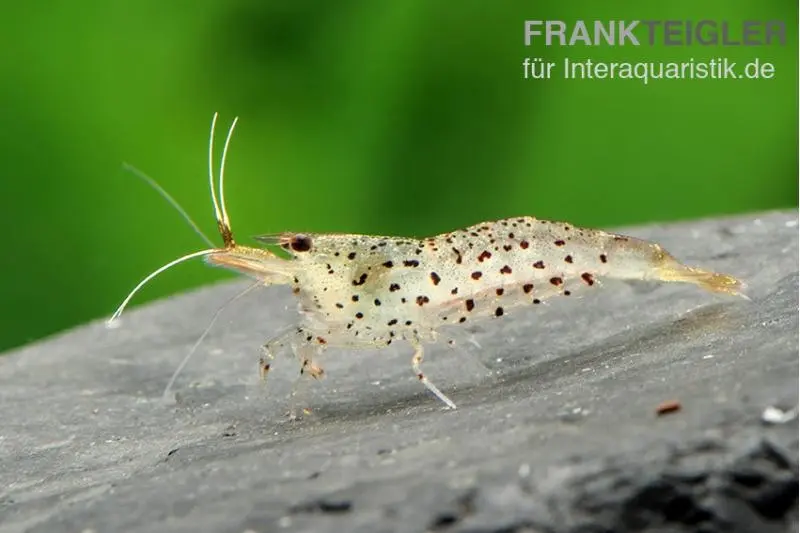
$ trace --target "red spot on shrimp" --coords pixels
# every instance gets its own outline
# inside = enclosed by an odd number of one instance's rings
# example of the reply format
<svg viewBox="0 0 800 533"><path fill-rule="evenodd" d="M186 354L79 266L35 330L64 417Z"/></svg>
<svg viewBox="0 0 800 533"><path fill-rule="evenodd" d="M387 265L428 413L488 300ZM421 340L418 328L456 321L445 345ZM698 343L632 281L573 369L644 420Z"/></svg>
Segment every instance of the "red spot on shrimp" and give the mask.
<svg viewBox="0 0 800 533"><path fill-rule="evenodd" d="M500 288L496 289L496 295L498 296L502 296L504 294L504 290L503 288Z"/></svg>
<svg viewBox="0 0 800 533"><path fill-rule="evenodd" d="M550 278L550 283L555 286L559 286L563 284L563 279L560 277L554 277Z"/></svg>
<svg viewBox="0 0 800 533"><path fill-rule="evenodd" d="M492 257L492 254L488 251L484 250L478 257L478 262L482 262Z"/></svg>
<svg viewBox="0 0 800 533"><path fill-rule="evenodd" d="M564 261L571 264L573 263L573 258L571 255L567 255L566 257L565 255Z"/></svg>
<svg viewBox="0 0 800 533"><path fill-rule="evenodd" d="M495 316L499 317L504 315L504 311L503 307L497 307L495 311Z"/></svg>
<svg viewBox="0 0 800 533"><path fill-rule="evenodd" d="M563 246L567 243L563 240L556 240L554 243L555 245L561 247L559 246Z"/></svg>
<svg viewBox="0 0 800 533"><path fill-rule="evenodd" d="M439 284L441 280L440 276L436 273L435 272L431 272L430 277L432 281L435 286Z"/></svg>
<svg viewBox="0 0 800 533"><path fill-rule="evenodd" d="M473 280L479 280L482 276L482 272L478 271L476 271L472 273L471 276Z"/></svg>
<svg viewBox="0 0 800 533"><path fill-rule="evenodd" d="M468 299L465 301L465 305L468 312L471 312L474 308L475 304L473 299Z"/></svg>
<svg viewBox="0 0 800 533"><path fill-rule="evenodd" d="M520 242L520 247L523 249L527 249L529 246L529 242L524 240Z"/></svg>
<svg viewBox="0 0 800 533"><path fill-rule="evenodd" d="M592 274L590 273L584 273L580 276L586 284L590 286L592 286L595 282Z"/></svg>
<svg viewBox="0 0 800 533"><path fill-rule="evenodd" d="M545 267L544 261L540 260L534 263L533 262L533 267L537 269L544 269Z"/></svg>
<svg viewBox="0 0 800 533"><path fill-rule="evenodd" d="M608 260L607 255L603 253L602 255L601 253L599 257L601 262L605 264Z"/></svg>
<svg viewBox="0 0 800 533"><path fill-rule="evenodd" d="M430 301L428 296L421 295L416 298L416 301L417 305L422 306Z"/></svg>
<svg viewBox="0 0 800 533"><path fill-rule="evenodd" d="M533 284L529 283L524 285L523 286L523 292L526 294L530 293L533 289L534 288Z"/></svg>
<svg viewBox="0 0 800 533"><path fill-rule="evenodd" d="M504 265L500 270L501 273L504 274L511 274L512 272L512 270L510 266L508 265Z"/></svg>

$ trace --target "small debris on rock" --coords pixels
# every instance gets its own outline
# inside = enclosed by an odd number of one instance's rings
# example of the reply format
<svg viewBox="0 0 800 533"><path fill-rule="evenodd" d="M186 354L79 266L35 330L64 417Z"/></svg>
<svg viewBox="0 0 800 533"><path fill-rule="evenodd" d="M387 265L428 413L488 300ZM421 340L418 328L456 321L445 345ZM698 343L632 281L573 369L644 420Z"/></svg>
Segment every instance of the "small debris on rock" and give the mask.
<svg viewBox="0 0 800 533"><path fill-rule="evenodd" d="M292 514L310 514L314 513L329 514L335 514L346 513L352 510L353 505L351 501L343 499L323 499L309 501L294 506L289 509Z"/></svg>
<svg viewBox="0 0 800 533"><path fill-rule="evenodd" d="M171 457L179 451L179 448L173 448L175 449L171 449L161 461L165 462L169 461Z"/></svg>
<svg viewBox="0 0 800 533"><path fill-rule="evenodd" d="M761 417L763 422L769 424L784 424L792 420L798 416L798 408L796 407L786 410L773 406L768 406L763 412Z"/></svg>
<svg viewBox="0 0 800 533"><path fill-rule="evenodd" d="M682 407L679 401L675 400L670 400L661 403L657 406L656 411L657 416L661 416L679 411Z"/></svg>
<svg viewBox="0 0 800 533"><path fill-rule="evenodd" d="M590 412L590 411L579 406L576 407L568 408L559 413L559 419L563 422L571 423L572 422L577 422L584 419Z"/></svg>

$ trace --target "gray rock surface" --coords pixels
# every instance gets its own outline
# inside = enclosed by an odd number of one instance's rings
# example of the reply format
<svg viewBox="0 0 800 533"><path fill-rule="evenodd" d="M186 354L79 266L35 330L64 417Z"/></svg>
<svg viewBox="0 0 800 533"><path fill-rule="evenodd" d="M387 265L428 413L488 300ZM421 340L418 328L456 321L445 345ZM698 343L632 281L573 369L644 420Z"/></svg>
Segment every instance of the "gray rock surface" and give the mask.
<svg viewBox="0 0 800 533"><path fill-rule="evenodd" d="M139 308L127 314L117 330L95 323L7 354L0 362L0 531L193 532L295 531L578 532L679 531L797 532L798 462L798 419L768 425L760 419L766 407L791 408L798 404L798 229L795 211L627 229L627 233L660 242L683 261L736 275L746 280L752 301L711 295L689 286L611 283L581 300L564 298L490 322L463 338L463 348L431 347L425 371L460 407L447 411L411 375L408 347L377 352L333 352L323 360L327 378L307 388L313 414L293 423L284 419L298 367L294 359L277 360L265 386L259 383L256 364L261 343L296 317L289 291L270 289L254 292L228 308L176 385L177 401L165 402L160 395L171 373L221 304L243 287L241 282L223 284ZM672 399L681 403L678 411L657 417L656 406Z"/></svg>

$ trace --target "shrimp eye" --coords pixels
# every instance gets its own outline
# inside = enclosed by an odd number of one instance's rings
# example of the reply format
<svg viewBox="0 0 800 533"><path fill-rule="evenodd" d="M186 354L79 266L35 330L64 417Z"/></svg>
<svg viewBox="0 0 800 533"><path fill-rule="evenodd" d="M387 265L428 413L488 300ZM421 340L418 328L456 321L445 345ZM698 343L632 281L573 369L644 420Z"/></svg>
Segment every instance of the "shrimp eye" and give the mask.
<svg viewBox="0 0 800 533"><path fill-rule="evenodd" d="M302 234L298 234L291 237L290 244L292 250L299 252L305 252L311 250L312 241L310 237L306 235Z"/></svg>

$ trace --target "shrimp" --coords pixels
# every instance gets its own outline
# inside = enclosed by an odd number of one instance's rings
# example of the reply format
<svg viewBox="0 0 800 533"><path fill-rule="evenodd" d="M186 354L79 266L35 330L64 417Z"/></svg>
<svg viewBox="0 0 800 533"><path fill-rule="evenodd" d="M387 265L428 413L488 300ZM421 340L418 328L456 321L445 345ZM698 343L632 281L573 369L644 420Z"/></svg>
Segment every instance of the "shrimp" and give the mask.
<svg viewBox="0 0 800 533"><path fill-rule="evenodd" d="M286 348L292 350L300 363L300 372L319 379L325 371L315 362L327 348L379 348L403 341L412 347L411 367L418 380L450 409L457 406L421 370L425 343L436 341L440 327L502 317L519 308L537 305L554 296L569 296L598 286L601 279L640 280L687 283L711 292L742 296L742 283L732 276L683 265L658 244L623 235L525 216L482 223L427 238L292 232L254 237L258 242L281 247L291 257L287 260L266 249L236 244L224 199L224 164L235 121L228 132L221 161L218 195L213 176L213 140L217 114L212 122L209 150L209 180L215 217L223 245L185 255L154 271L135 287L110 319L118 318L133 295L156 275L186 260L202 256L209 265L228 269L254 278L260 286L289 285L297 298L300 318L296 326L264 343L259 367L265 378L275 353Z"/></svg>

